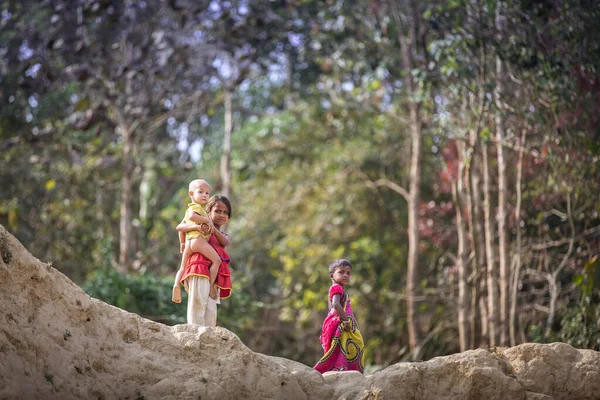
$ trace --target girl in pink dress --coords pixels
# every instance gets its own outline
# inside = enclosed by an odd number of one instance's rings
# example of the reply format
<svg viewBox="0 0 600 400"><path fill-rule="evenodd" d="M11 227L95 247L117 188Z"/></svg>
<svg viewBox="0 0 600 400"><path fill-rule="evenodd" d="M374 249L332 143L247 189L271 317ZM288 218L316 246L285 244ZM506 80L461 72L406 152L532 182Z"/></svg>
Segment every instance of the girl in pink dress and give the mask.
<svg viewBox="0 0 600 400"><path fill-rule="evenodd" d="M205 326L216 326L217 318L217 304L220 304L220 299L230 297L232 288L230 268L229 268L230 258L225 249L230 242L230 236L220 230L228 222L232 212L230 201L223 195L214 195L205 206L211 221L211 226L204 225L201 229L208 228L212 233L208 242L216 251L221 260L216 279L214 285L210 286L209 281L209 268L212 262L201 253L194 253L190 256L182 274L180 283L184 286L188 294L187 317L187 323ZM184 232L191 229L198 229L198 225L182 223L178 225L177 230ZM215 295L209 296L211 292Z"/></svg>
<svg viewBox="0 0 600 400"><path fill-rule="evenodd" d="M320 339L325 355L320 359L314 367L319 372L355 370L364 373L364 342L353 313L349 297L343 288L350 282L352 267L348 260L340 259L333 262L329 267L330 277L333 283L329 290L328 304L329 312L323 323Z"/></svg>

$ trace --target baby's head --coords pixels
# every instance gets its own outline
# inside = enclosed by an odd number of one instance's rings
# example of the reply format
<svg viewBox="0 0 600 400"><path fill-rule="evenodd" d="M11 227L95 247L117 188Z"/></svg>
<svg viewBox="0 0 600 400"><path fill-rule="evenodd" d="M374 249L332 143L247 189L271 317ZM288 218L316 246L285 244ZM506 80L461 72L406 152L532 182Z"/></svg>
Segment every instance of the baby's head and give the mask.
<svg viewBox="0 0 600 400"><path fill-rule="evenodd" d="M209 184L205 180L201 179L195 179L189 183L188 189L189 191L189 195L193 202L203 205L207 203L210 197L211 188Z"/></svg>
<svg viewBox="0 0 600 400"><path fill-rule="evenodd" d="M203 179L195 179L190 182L188 187L189 191L192 191L197 188L201 186L206 186L210 191L210 186L207 181L206 181Z"/></svg>

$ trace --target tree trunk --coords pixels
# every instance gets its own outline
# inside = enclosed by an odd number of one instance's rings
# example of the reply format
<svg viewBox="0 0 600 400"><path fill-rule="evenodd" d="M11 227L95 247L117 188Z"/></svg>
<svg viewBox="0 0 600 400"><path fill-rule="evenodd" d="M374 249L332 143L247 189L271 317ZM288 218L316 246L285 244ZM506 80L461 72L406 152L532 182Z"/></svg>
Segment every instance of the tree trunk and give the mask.
<svg viewBox="0 0 600 400"><path fill-rule="evenodd" d="M479 347L481 343L481 337L482 327L478 326L480 317L479 298L485 290L486 261L485 256L484 227L484 220L482 208L481 179L481 163L480 140L476 129L471 129L469 138L471 153L471 157L469 169L470 181L470 194L469 199L470 210L469 214L471 237L471 241L474 253L474 264L472 289L473 293L472 304L472 329L471 348Z"/></svg>
<svg viewBox="0 0 600 400"><path fill-rule="evenodd" d="M462 145L459 141L457 145L459 148L458 172L456 182L452 184L454 202L456 215L456 223L458 242L457 260L456 262L458 270L458 324L460 351L466 351L469 347L469 317L468 282L468 260L467 229L465 224L463 203L465 203L464 198L463 173L465 162L465 152Z"/></svg>
<svg viewBox="0 0 600 400"><path fill-rule="evenodd" d="M483 180L484 180L483 189L483 198L485 238L485 242L487 265L488 314L489 320L488 326L489 346L492 347L498 345L498 298L497 273L495 261L495 253L493 243L495 237L494 230L494 226L492 218L491 189L488 153L488 146L483 143L482 148Z"/></svg>
<svg viewBox="0 0 600 400"><path fill-rule="evenodd" d="M96 231L95 239L101 239L103 236L105 219L104 206L104 198L105 190L103 181L96 176L96 182L95 188L96 192L95 211L96 219L98 223L95 231Z"/></svg>
<svg viewBox="0 0 600 400"><path fill-rule="evenodd" d="M507 214L507 197L508 197L506 160L504 150L504 143L505 139L502 101L503 91L503 62L497 55L496 60L496 85L495 92L496 112L495 116L496 130L496 140L498 175L498 213L497 217L498 225L498 250L499 272L500 300L500 338L499 344L503 346L509 344L509 332L508 328L509 316L509 274L508 247ZM502 40L503 23L503 19L500 2L497 7L496 12L496 26L499 40Z"/></svg>
<svg viewBox="0 0 600 400"><path fill-rule="evenodd" d="M416 104L410 105L412 149L411 154L410 185L410 193L408 209L408 218L409 244L407 274L407 316L409 332L409 343L411 350L415 350L419 343L419 337L415 297L416 295L415 290L418 285L418 277L417 273L418 261L419 229L418 224L420 196L421 142L420 123Z"/></svg>
<svg viewBox="0 0 600 400"><path fill-rule="evenodd" d="M231 169L230 165L231 155L231 140L233 129L232 90L226 86L224 94L224 132L223 147L220 166L221 178L222 186L221 190L222 194L228 197L230 196L231 176Z"/></svg>
<svg viewBox="0 0 600 400"><path fill-rule="evenodd" d="M471 257L473 249L474 238L473 225L472 194L469 177L471 173L472 163L472 147L470 145L462 144L458 147L462 148L459 163L459 184L457 185L459 201L461 207L461 222L464 236L463 252L463 260L462 264L464 269L465 289L468 293L470 287L471 300L470 303L470 308L467 314L469 327L468 331L469 335L467 339L468 342L465 349L473 348L475 341L475 336L479 334L479 330L477 325L479 316L478 309L479 288L477 284L476 260ZM461 308L460 289L460 283L461 279L459 270L459 309ZM459 241L458 246L460 251L461 244Z"/></svg>
<svg viewBox="0 0 600 400"><path fill-rule="evenodd" d="M558 267L553 271L548 272L547 277L549 284L550 297L548 317L545 332L545 338L549 339L554 324L554 320L556 312L556 306L561 289L561 285L559 277L561 272L565 268L570 257L573 251L576 236L573 218L571 200L571 193L567 192L567 216L571 232L571 236L568 243L569 243L567 252L564 254ZM548 261L549 265L553 261Z"/></svg>
<svg viewBox="0 0 600 400"><path fill-rule="evenodd" d="M121 195L120 218L120 232L119 263L119 270L122 274L128 272L131 252L132 228L132 213L131 209L132 191L132 185L134 165L133 154L133 130L121 124L118 128L121 132L123 139L123 173L121 181Z"/></svg>
<svg viewBox="0 0 600 400"><path fill-rule="evenodd" d="M485 41L480 41L479 56L474 58L474 63L478 66L476 82L477 92L466 93L464 98L469 99L470 109L465 110L466 115L470 115L478 122L469 131L469 147L470 161L468 165L468 178L467 186L469 194L469 232L474 254L473 261L473 272L471 314L471 348L487 346L488 342L487 297L486 260L483 207L482 203L481 172L482 165L480 149L481 145L481 139L479 135L484 118L486 100L485 85L487 72L486 65L487 61ZM481 18L482 6L479 2L472 0L466 3L468 29L478 31L483 25Z"/></svg>
<svg viewBox="0 0 600 400"><path fill-rule="evenodd" d="M548 277L550 297L548 311L548 316L545 329L544 334L545 339L550 339L552 329L556 312L556 306L558 298L559 293L561 288L560 282L558 282L553 274L549 274Z"/></svg>
<svg viewBox="0 0 600 400"><path fill-rule="evenodd" d="M419 351L420 336L417 317L416 292L418 285L418 276L417 272L418 262L419 228L418 224L419 214L422 147L421 124L417 99L417 89L411 72L414 68L413 55L416 51L416 22L414 16L408 18L408 37L400 34L400 43L405 72L405 81L408 92L409 104L408 102L411 143L411 153L408 213L408 236L409 242L406 291L407 303L407 319L409 342L409 346L415 358ZM416 6L411 3L413 11Z"/></svg>
<svg viewBox="0 0 600 400"><path fill-rule="evenodd" d="M411 146L408 202L408 238L409 244L407 266L406 299L407 303L407 323L409 348L413 359L418 359L420 352L420 336L416 300L416 291L418 287L418 276L417 272L418 262L419 230L418 222L419 216L422 145L420 109L417 94L418 90L413 79L412 71L415 66L413 56L417 51L417 25L420 14L414 1L409 0L408 9L413 14L401 16L396 1L389 1L390 10L397 26L398 43L400 44L404 71L405 86L407 90ZM406 29L407 35L403 34ZM407 21L406 26L403 21Z"/></svg>
<svg viewBox="0 0 600 400"><path fill-rule="evenodd" d="M515 266L514 272L512 277L511 292L509 329L510 335L510 345L513 346L518 345L516 336L517 324L516 316L517 300L517 294L520 278L520 272L522 263L521 256L522 247L521 228L521 214L520 216L522 193L521 187L524 151L520 151L518 156L516 184L515 183L516 195L515 215L516 227L516 243ZM527 128L524 128L521 137L520 146L525 147Z"/></svg>
<svg viewBox="0 0 600 400"><path fill-rule="evenodd" d="M138 216L143 226L146 227L151 220L152 214L151 209L153 205L153 200L156 201L154 192L153 194L153 190L155 179L155 175L154 170L150 167L146 167L142 175L142 180L139 186L139 209Z"/></svg>
<svg viewBox="0 0 600 400"><path fill-rule="evenodd" d="M479 343L476 343L476 347L481 348L485 348L489 346L489 327L488 325L489 321L488 312L487 297L481 295L479 298L480 325L481 333L481 339ZM487 282L485 278L480 281L480 293L487 292Z"/></svg>

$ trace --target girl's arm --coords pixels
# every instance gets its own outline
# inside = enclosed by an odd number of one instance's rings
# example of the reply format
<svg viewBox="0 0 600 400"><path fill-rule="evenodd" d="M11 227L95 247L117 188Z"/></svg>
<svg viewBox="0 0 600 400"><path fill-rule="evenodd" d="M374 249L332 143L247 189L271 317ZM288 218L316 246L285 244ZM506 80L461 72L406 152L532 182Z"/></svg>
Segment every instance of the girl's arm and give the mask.
<svg viewBox="0 0 600 400"><path fill-rule="evenodd" d="M221 245L224 247L228 246L230 243L230 237L228 234L220 232L218 229L214 229L213 232L213 233Z"/></svg>
<svg viewBox="0 0 600 400"><path fill-rule="evenodd" d="M337 293L333 295L332 302L332 306L338 314L340 318L343 322L347 322L349 319L349 317L344 310L342 306L340 301L342 296L338 293Z"/></svg>
<svg viewBox="0 0 600 400"><path fill-rule="evenodd" d="M183 221L175 228L181 233L185 233L191 231L198 230L199 226L196 224L188 224Z"/></svg>
<svg viewBox="0 0 600 400"><path fill-rule="evenodd" d="M339 293L333 295L332 303L332 307L335 309L339 316L342 323L342 329L348 332L351 328L350 321L351 321L349 315L345 313L345 312L340 302L341 296Z"/></svg>

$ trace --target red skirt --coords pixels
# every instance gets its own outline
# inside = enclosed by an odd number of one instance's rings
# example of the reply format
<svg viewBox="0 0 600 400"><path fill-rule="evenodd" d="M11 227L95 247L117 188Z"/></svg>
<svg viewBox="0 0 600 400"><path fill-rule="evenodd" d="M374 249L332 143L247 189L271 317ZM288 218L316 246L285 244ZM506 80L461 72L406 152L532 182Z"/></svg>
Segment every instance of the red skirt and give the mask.
<svg viewBox="0 0 600 400"><path fill-rule="evenodd" d="M221 258L221 264L219 268L216 280L215 285L220 288L220 298L225 298L230 297L232 288L231 277L229 266L230 258L223 247L220 244L214 235L210 237L208 242L213 246ZM185 279L190 276L201 276L210 279L209 268L211 263L210 260L200 253L193 253L189 258L182 277L181 282L185 287Z"/></svg>

